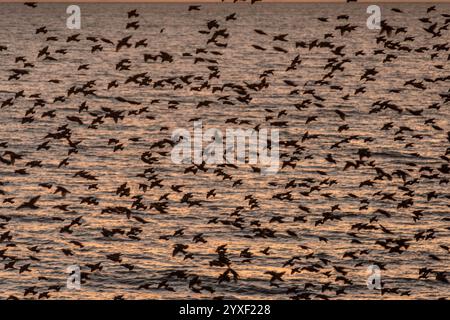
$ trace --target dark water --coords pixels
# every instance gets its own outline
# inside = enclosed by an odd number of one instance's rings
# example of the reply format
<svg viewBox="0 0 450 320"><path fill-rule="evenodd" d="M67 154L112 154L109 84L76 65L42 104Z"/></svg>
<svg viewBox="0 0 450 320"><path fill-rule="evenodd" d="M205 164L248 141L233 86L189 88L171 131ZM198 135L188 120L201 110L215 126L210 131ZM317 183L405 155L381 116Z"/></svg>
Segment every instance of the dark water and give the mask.
<svg viewBox="0 0 450 320"><path fill-rule="evenodd" d="M202 5L200 11L189 11L186 4L81 4L82 26L80 31L66 29L66 5L40 4L35 10L19 4L0 4L0 45L8 48L0 52L0 103L13 99L0 110L0 156L0 219L0 274L0 298L24 297L24 290L34 286L36 294L27 294L25 298L37 298L48 290L50 298L76 299L81 298L110 299L122 294L125 299L160 298L258 298L262 299L319 298L341 299L414 298L434 299L449 296L449 276L450 216L448 180L449 144L449 23L450 5L437 5L437 10L427 13L428 4L382 5L382 16L393 29L391 36L366 28L366 5L310 4ZM153 145L170 137L175 128L193 129L193 120L199 118L205 128L274 128L277 122L287 122L280 128L281 162L290 161L274 176L262 176L246 164L236 168L210 165L185 172L192 164L178 165L171 162L169 144ZM88 277L78 291L66 289L66 267L77 264ZM380 265L384 291L367 289L368 265ZM144 61L144 54L158 56L162 50L170 55L173 62ZM39 194L38 209L15 209ZM226 244L227 263L217 263L217 247ZM116 50L117 41L130 34L132 47ZM130 76L146 72L147 82L125 82ZM334 27L349 24L358 28L342 35ZM102 107L122 112L117 124ZM226 29L227 37L217 36L217 44L208 41L217 30ZM129 58L129 70L117 70L116 63ZM69 88L85 85L84 92L68 95ZM270 281L272 272L285 272L281 281ZM139 30L124 29L129 21L139 21ZM176 244L188 246L184 253L172 254ZM294 70L286 70L297 55L301 61ZM115 191L125 183L130 192L120 195ZM136 8L140 17L128 19L127 12ZM119 231L112 236L102 235L102 228ZM80 32L79 42L67 42L68 37ZM121 252L120 264L106 257ZM9 80L15 69L29 72ZM274 36L287 33L286 41L273 41ZM87 265L101 263L102 270L92 271ZM423 30L435 24L436 37ZM65 131L71 138L47 136ZM9 151L22 156L12 164ZM147 47L135 47L135 43L146 38ZM58 185L70 191L63 197L57 190ZM145 153L153 158L148 164L140 157ZM234 282L228 267L240 275ZM45 26L48 32L36 34L36 29ZM206 106L196 108L200 101L212 101ZM192 241L200 233L206 242ZM206 198L209 190L215 189L216 196ZM197 275L202 284L189 284ZM101 45L102 51L91 52L94 45ZM120 86L106 89L114 79ZM172 185L182 185L179 192L172 190ZM189 192L193 197L187 202L182 200ZM138 104L116 100L119 96ZM236 20L224 18L236 12ZM218 27L206 25L216 19ZM377 74L363 76L373 68ZM160 179L161 188L151 184ZM78 109L85 102L89 110ZM236 124L225 121L237 117ZM88 197L96 201L80 203ZM87 63L89 70L78 70ZM48 287L61 286L60 292ZM427 16L431 22L418 21ZM40 183L52 184L50 190ZM367 157L362 149L371 150ZM110 39L113 45L99 39Z"/></svg>

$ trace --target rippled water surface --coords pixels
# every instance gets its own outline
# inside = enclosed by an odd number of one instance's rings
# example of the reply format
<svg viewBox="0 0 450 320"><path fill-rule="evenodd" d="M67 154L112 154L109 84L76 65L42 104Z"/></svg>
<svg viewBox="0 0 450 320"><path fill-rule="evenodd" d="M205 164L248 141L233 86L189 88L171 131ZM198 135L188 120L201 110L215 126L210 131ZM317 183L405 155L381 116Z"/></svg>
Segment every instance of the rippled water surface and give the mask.
<svg viewBox="0 0 450 320"><path fill-rule="evenodd" d="M258 299L369 299L449 298L450 195L448 186L450 150L449 4L441 4L428 13L426 4L382 5L382 16L393 32L366 29L366 5L310 4L257 4L252 6L245 4L202 4L200 10L188 10L188 4L81 4L82 30L66 29L66 5L40 3L36 9L17 4L0 4L0 161L0 298L127 299L221 298ZM170 158L172 132L179 127L193 132L193 120L201 120L205 128L280 129L280 172L267 177L248 164L238 166L174 164ZM81 290L66 290L67 266L80 265L82 275ZM368 265L380 265L383 290L369 290L366 285ZM119 40L129 36L130 47L115 48ZM341 34L338 26L356 26L355 30ZM35 208L20 206L36 196ZM140 16L128 18L127 12L135 8ZM272 272L283 273L281 280L272 279ZM125 27L138 20L139 29ZM101 271L90 269L99 262ZM146 46L135 46L144 38ZM45 26L46 33L35 31Z"/></svg>

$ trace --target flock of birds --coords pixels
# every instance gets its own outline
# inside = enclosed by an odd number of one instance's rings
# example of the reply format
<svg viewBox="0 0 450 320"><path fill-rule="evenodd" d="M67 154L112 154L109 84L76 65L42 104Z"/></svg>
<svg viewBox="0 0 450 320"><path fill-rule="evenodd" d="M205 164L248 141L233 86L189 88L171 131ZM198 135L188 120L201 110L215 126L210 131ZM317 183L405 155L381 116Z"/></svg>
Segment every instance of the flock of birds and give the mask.
<svg viewBox="0 0 450 320"><path fill-rule="evenodd" d="M25 132L42 121L54 121L57 128L48 127L47 135L35 137L34 152L22 152L14 137L0 136L0 267L3 277L33 276L35 283L21 287L21 295L2 290L5 299L49 299L66 290L64 276L56 283L49 284L49 278L42 272L41 256L49 251L76 262L84 247L94 252L97 247L85 244L85 229L91 229L90 220L95 213L120 221L122 228L107 224L95 228L96 237L87 242L111 242L116 251L102 252L103 259L81 263L81 286L88 285L114 265L125 272L143 274L148 267L148 260L142 265L121 249L155 235L160 227L154 222L177 218L169 215L173 210L195 215L220 201L233 209L204 218L205 229L200 232L187 224L153 238L167 248L166 257L176 267L158 278L142 281L128 289L139 297L140 292L157 291L160 297L169 298L183 285L194 296L217 299L240 295L226 291L228 285L245 290L248 278L263 277L268 286L263 296L270 298L272 289L290 299L329 299L345 297L353 287L365 287L364 278L356 280L350 276L355 268L363 270L370 264L377 264L384 273L395 266L392 261L412 248L425 247L428 253L418 258L420 267L412 270L416 285L424 282L437 288L435 298L447 298L449 293L448 269L437 267L450 261L450 193L446 192L450 175L450 128L448 118L437 116L448 114L450 91L433 92L433 87L450 83L446 61L450 61L449 38L450 14L438 13L436 6L430 6L418 23L431 45L418 43L407 27L383 20L375 40L377 49L354 50L345 43L361 26L352 24L348 14L316 18L331 31L312 41L294 39L287 33L271 34L261 29L250 30L254 42L250 45L255 56L267 52L276 53L277 67L258 71L258 81L222 81L221 76L228 66L220 60L232 47L229 43L233 36L226 26L239 20L238 12L207 20L198 34L204 46L181 53L167 51L151 52L151 41L140 38L141 14L137 9L125 13L127 37L115 39L75 32L65 39L58 38L46 25L35 29L36 41L43 41L38 52L25 52L11 59L4 59L10 45L0 43L1 70L9 72L6 81L23 89L0 96L0 115L11 109L21 113L18 125ZM163 106L168 114L183 110L183 102L170 98L145 101L138 95L132 98L120 93L131 87L141 91L171 90L194 96L197 116L186 120L190 123L202 119L202 112L218 104L223 110L236 107L259 112L257 117L245 118L238 114L224 120L224 126L260 129L268 127L281 129L280 174L261 178L259 166L189 164L177 169L180 180L204 176L216 186L201 194L167 175L160 164L170 158L171 148L177 143L169 138L173 126L160 126L161 139L148 144L146 135L121 139L120 124L132 118L157 125L160 115L154 112L156 106ZM89 46L91 55L101 55L105 51L114 52L118 60L107 62L119 76L102 85L94 76L83 84L76 78L59 80L50 72L42 82L50 85L42 92L25 81L39 66L62 62L73 46ZM88 141L77 137L93 135L107 127L113 129L106 146L111 157L133 151L133 145L144 144L147 150L136 155L140 172L128 181L114 181L115 191L103 190L99 174L88 168L74 171L70 166L80 157L97 157L89 152ZM432 77L405 78L403 87L393 87L381 98L370 104L368 113L375 122L390 116L391 121L377 124L379 131L364 135L351 132L358 121L353 103L367 104L372 84L383 80L383 68L408 55L420 55L433 65ZM31 217L39 210L44 210L56 226L57 235L66 245L58 249L43 245L26 245L17 221L25 215ZM277 80L293 104L270 108L258 105L258 96L269 91ZM374 148L379 138L394 143L404 156L388 170ZM198 73L181 74L176 69L161 80L151 77L152 66L173 64L181 59L199 69ZM354 76L356 81L350 85L339 78L358 57L371 57L380 62L377 67L360 67ZM315 69L317 80L306 80L302 66L315 50L329 55L325 63ZM384 282L379 297L415 297L414 289ZM283 252L286 241L296 242L297 252L284 261L270 260L279 250ZM44 173L36 189L19 187L13 183L17 177L25 178ZM423 166L429 139L441 149L440 155ZM325 237L321 231L340 224L347 229L339 238ZM331 259L326 250L335 241L345 250L340 260ZM402 105L402 97L411 94L427 97L422 105ZM259 266L251 275L240 273L242 266L247 268L260 259L270 261L264 269ZM110 93L110 104L93 107L98 91ZM304 122L296 135L283 135L297 116ZM88 75L92 67L88 57L82 57L76 71ZM45 171L66 172L64 181L46 181ZM265 188L266 199L246 189L253 179L260 182L256 188ZM149 70L137 70L129 53L137 51L141 62L149 65ZM227 241L232 235L256 245L237 248ZM333 120L325 131L314 128L326 112ZM311 152L323 137L327 140L324 158ZM325 164L323 168L300 174L299 167L316 162ZM61 107L76 99L83 101L62 118ZM355 172L354 188L342 188L343 181ZM50 86L69 83L64 94L54 93ZM439 228L424 228L426 219L439 219ZM323 92L326 88L341 101L333 105ZM109 193L115 204L105 204L97 194ZM285 213L271 213L270 204L288 208ZM214 238L214 228L224 230L222 243ZM190 14L203 10L204 5L188 5ZM70 186L73 181L85 191L80 197ZM302 231L308 228L318 230L305 241ZM214 256L206 264L198 262L206 252ZM228 199L225 190L236 190L238 199ZM56 159L55 148L63 148L67 156ZM357 207L358 214L348 214L347 202ZM115 293L114 299L127 299L127 291ZM44 155L59 163L50 165L43 160ZM39 10L37 3L25 3L32 10ZM294 282L296 276L306 277L310 281ZM420 128L408 125L408 121L420 122ZM406 221L403 230L394 219ZM369 257L376 252L383 258L376 260ZM48 197L54 199L53 206L46 205ZM393 8L392 12L402 15L402 9ZM82 216L75 207L87 210ZM256 243L268 243L260 249ZM26 190L40 190L32 195ZM436 102L425 105L428 98ZM445 210L437 215L437 207Z"/></svg>

